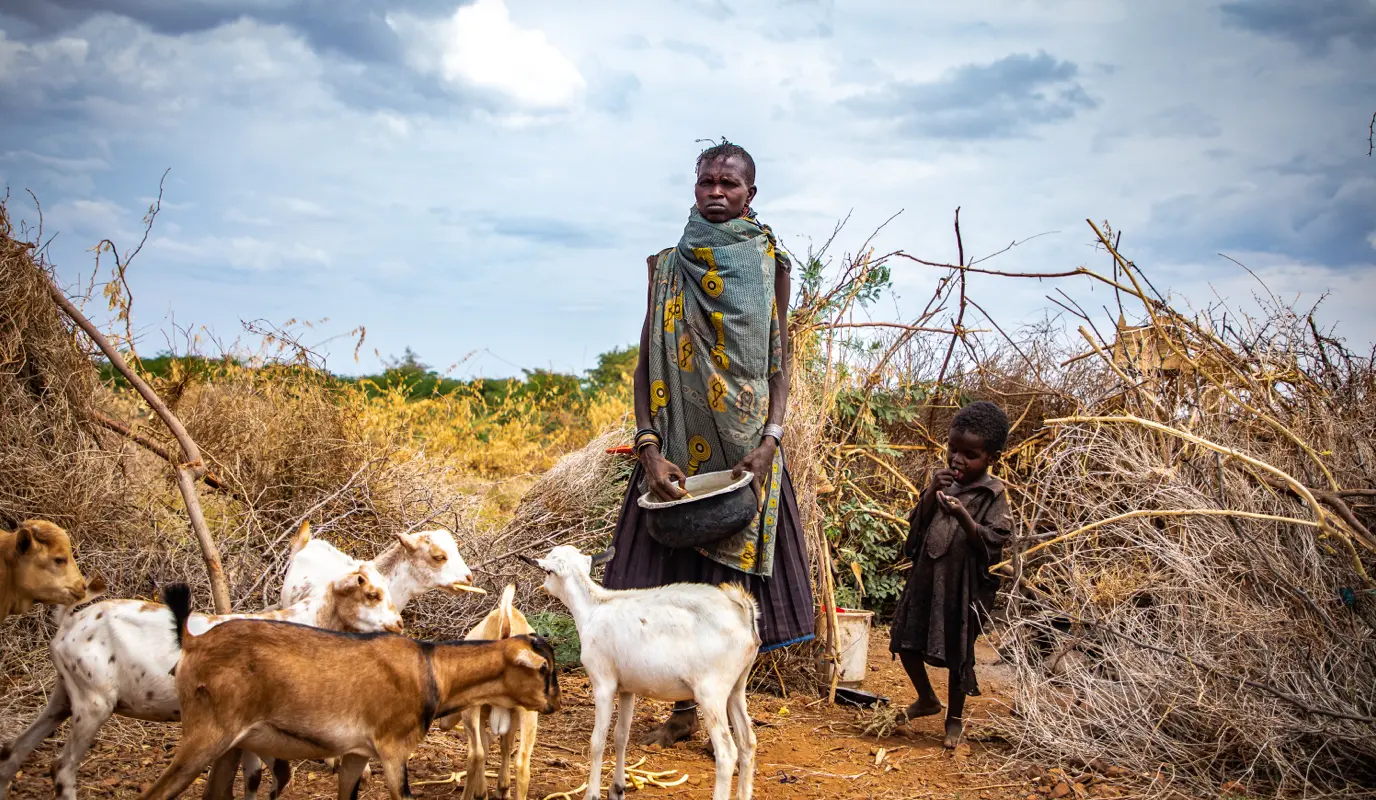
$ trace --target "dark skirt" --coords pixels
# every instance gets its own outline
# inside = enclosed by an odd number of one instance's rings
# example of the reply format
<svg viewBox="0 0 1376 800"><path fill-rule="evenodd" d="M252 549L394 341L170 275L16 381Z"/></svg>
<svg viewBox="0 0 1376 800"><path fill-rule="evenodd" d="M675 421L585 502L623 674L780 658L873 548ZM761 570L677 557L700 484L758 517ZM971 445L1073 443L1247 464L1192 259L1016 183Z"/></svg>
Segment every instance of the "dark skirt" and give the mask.
<svg viewBox="0 0 1376 800"><path fill-rule="evenodd" d="M760 606L761 652L808 640L814 638L814 609L807 552L795 495L787 469L781 471L782 510L777 525L772 575L767 578L743 573L704 557L695 550L666 548L651 538L646 527L645 516L637 501L643 470L638 464L631 477L613 540L615 555L607 565L603 583L609 589L640 589L680 582L711 583L735 582L749 589Z"/></svg>
<svg viewBox="0 0 1376 800"><path fill-rule="evenodd" d="M942 559L933 560L921 549L913 559L913 565L890 630L890 651L896 655L905 651L919 655L927 665L950 670L952 682L957 682L965 695L980 695L980 690L975 671L975 640L981 633L987 612L971 572L972 564L958 541Z"/></svg>

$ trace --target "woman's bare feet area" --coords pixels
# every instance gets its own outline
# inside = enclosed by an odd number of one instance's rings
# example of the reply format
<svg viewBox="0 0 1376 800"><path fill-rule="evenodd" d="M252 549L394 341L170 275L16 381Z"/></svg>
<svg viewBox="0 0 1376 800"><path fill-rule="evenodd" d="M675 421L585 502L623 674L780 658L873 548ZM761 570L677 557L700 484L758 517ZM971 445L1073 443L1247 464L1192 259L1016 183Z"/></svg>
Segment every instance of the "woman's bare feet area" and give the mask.
<svg viewBox="0 0 1376 800"><path fill-rule="evenodd" d="M697 710L695 706L687 709L680 709L676 707L670 716L662 724L645 735L640 741L641 746L656 745L666 748L672 747L678 743L691 738L699 729Z"/></svg>

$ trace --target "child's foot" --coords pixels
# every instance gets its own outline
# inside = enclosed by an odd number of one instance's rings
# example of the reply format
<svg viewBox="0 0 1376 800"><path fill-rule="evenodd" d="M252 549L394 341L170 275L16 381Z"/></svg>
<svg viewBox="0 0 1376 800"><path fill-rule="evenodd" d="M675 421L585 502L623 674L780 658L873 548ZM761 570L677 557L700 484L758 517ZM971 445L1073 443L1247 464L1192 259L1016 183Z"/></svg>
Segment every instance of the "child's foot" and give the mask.
<svg viewBox="0 0 1376 800"><path fill-rule="evenodd" d="M944 708L940 700L935 697L929 698L920 698L905 709L904 713L906 721L922 717L935 715L940 713Z"/></svg>
<svg viewBox="0 0 1376 800"><path fill-rule="evenodd" d="M943 743L944 748L949 749L954 749L959 742L963 729L963 724L962 720L958 719L953 720L948 718L945 724L945 737Z"/></svg>

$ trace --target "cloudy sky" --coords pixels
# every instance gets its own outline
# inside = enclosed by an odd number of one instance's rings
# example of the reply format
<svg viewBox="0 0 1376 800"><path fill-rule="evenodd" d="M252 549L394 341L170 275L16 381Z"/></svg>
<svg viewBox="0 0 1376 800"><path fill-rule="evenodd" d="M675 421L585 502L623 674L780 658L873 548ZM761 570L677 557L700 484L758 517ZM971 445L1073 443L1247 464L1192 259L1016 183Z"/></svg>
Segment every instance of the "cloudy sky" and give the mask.
<svg viewBox="0 0 1376 800"><path fill-rule="evenodd" d="M1201 306L1219 296L1244 306L1260 284L1218 253L1243 261L1278 294L1312 303L1329 291L1319 316L1359 347L1376 339L1376 158L1367 158L1367 126L1376 107L1376 0L1153 0L989 0L984 3L660 0L632 4L535 0L0 0L0 176L14 217L36 219L29 189L41 200L51 256L65 282L89 279L95 241L138 242L142 215L169 167L161 216L131 275L143 351L162 349L173 324L235 339L244 320L328 319L309 342L366 326L369 336L359 364L341 339L326 345L333 370L357 373L409 345L440 369L471 355L457 374L508 375L525 366L581 371L602 351L635 340L643 310L644 257L678 239L690 202L695 140L724 135L753 151L759 165L757 208L796 253L820 242L849 213L838 256L899 210L876 244L937 260L954 258L950 214L960 205L967 250L976 256L1033 235L1053 231L999 258L998 267L1032 272L1101 264L1084 219L1109 220L1158 286ZM973 289L1004 322L1042 315L1050 287L977 280ZM897 306L879 310L888 318L912 312L932 291L934 271L896 265Z"/></svg>

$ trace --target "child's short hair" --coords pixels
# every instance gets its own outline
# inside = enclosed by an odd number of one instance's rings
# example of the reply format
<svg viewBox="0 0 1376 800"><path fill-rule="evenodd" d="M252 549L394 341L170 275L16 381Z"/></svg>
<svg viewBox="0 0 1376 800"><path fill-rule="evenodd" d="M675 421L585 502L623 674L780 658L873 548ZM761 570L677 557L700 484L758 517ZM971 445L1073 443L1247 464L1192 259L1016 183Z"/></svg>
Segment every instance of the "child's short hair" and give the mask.
<svg viewBox="0 0 1376 800"><path fill-rule="evenodd" d="M963 431L981 437L986 451L991 454L1001 452L1005 447L1010 427L1009 421L1004 411L994 403L987 401L976 401L962 408L955 416L951 424L951 429Z"/></svg>

